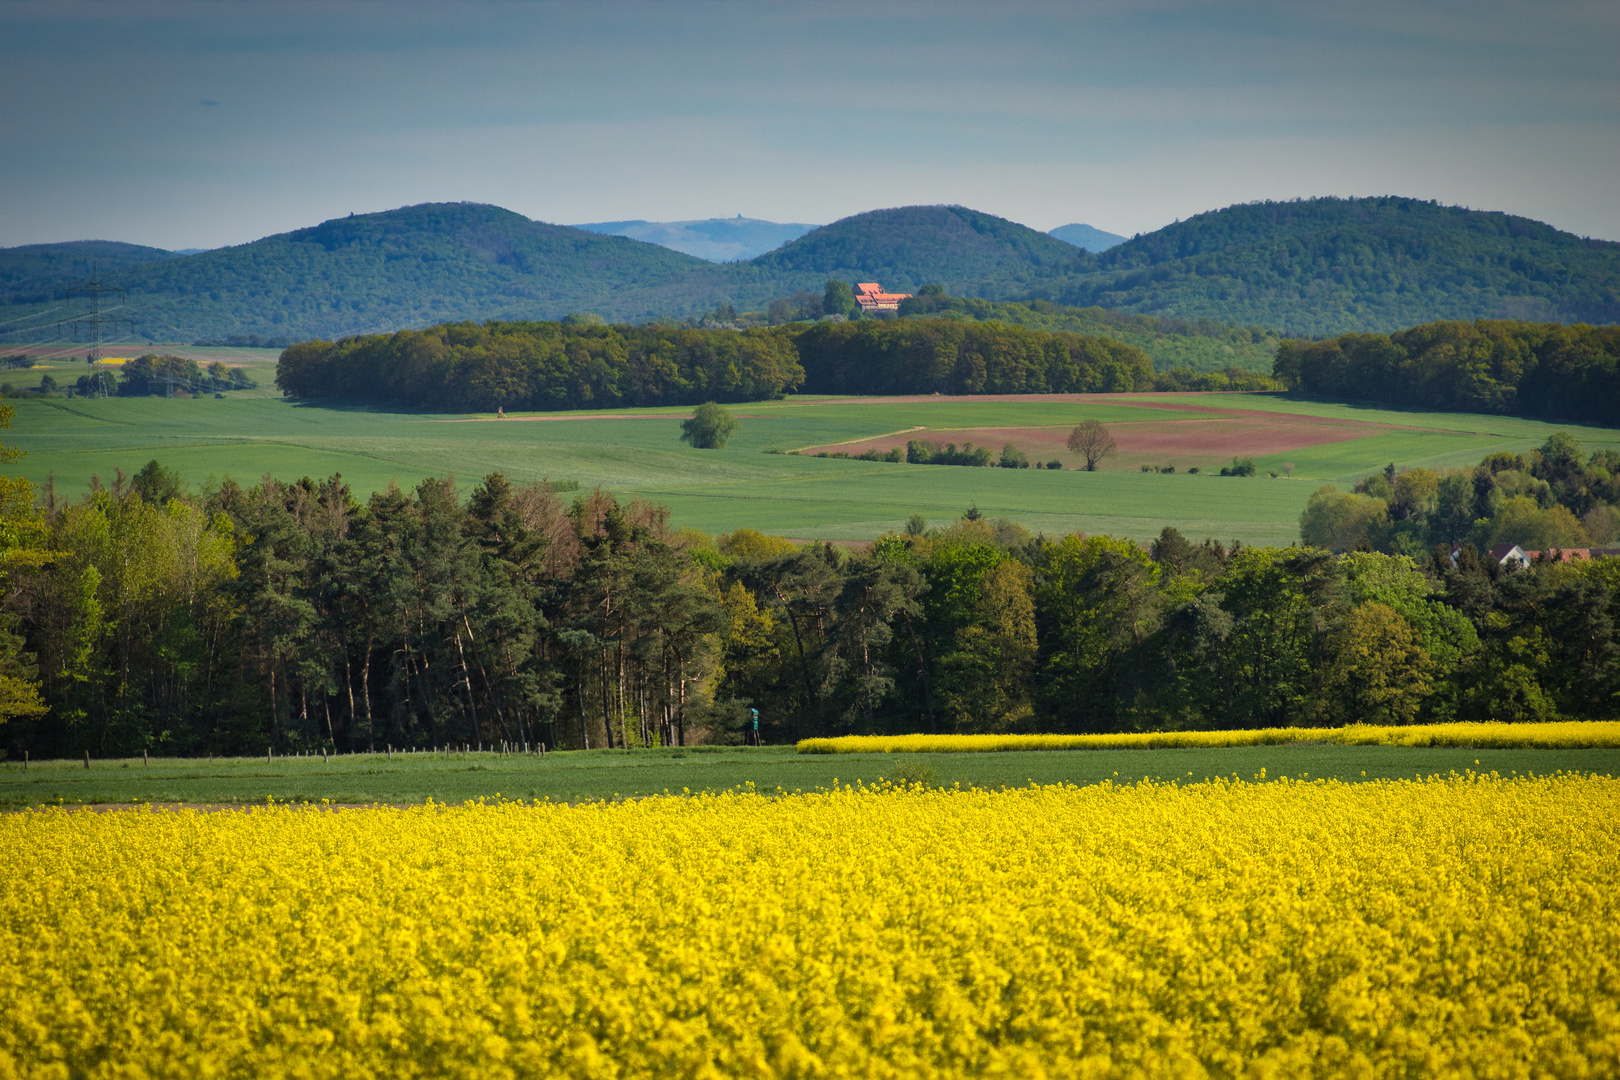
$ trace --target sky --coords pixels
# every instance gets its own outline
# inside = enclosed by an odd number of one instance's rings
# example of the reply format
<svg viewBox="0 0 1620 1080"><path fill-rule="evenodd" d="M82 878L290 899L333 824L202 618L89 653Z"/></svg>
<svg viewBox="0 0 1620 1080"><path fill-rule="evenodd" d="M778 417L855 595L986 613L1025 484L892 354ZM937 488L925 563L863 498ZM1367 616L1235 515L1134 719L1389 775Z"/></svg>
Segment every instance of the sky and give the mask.
<svg viewBox="0 0 1620 1080"><path fill-rule="evenodd" d="M180 250L238 244L346 214L432 201L477 200L554 223L734 217L822 223L865 210L909 204L959 203L1044 230L1075 221L1127 236L1233 203L1326 195L1401 195L1533 217L1580 235L1620 239L1620 3L1501 0L1366 2L819 2L622 0L426 3L356 0L335 3L262 0L0 0L0 245L105 238Z"/></svg>

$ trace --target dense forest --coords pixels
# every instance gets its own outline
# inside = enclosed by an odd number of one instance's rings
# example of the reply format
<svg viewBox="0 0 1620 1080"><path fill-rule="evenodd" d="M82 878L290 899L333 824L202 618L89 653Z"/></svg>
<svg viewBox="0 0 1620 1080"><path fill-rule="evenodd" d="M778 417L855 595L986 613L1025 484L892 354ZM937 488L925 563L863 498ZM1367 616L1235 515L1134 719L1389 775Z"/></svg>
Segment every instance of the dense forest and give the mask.
<svg viewBox="0 0 1620 1080"><path fill-rule="evenodd" d="M146 246L109 241L74 241L60 243L36 244L0 249L0 303L47 303L60 299L65 287L77 284L97 274L105 275L127 268L179 257L178 253Z"/></svg>
<svg viewBox="0 0 1620 1080"><path fill-rule="evenodd" d="M13 480L1 484L6 606L0 636L0 743L13 756L191 754L541 742L554 749L739 741L747 708L759 709L767 742L849 732L1113 731L1485 718L1520 720L1613 715L1620 691L1620 558L1537 565L1511 572L1465 548L1459 559L1191 543L1169 528L1149 547L1107 537L1035 538L1015 524L968 515L940 528L917 519L862 551L793 543L742 529L717 538L671 529L663 511L596 492L565 500L546 486L513 487L495 473L464 496L447 480L356 501L339 478L222 486L195 494L158 463L72 499Z"/></svg>
<svg viewBox="0 0 1620 1080"><path fill-rule="evenodd" d="M563 409L771 399L799 386L805 377L788 332L764 329L741 331L599 325L592 322L456 324L394 334L302 343L286 349L277 364L277 385L290 397L384 402L428 410Z"/></svg>
<svg viewBox="0 0 1620 1080"><path fill-rule="evenodd" d="M1620 321L1620 244L1578 237L1530 219L1403 198L1385 197L1252 203L1209 212L1132 239L1037 283L1029 295L1062 303L1265 326L1297 337L1388 330L1434 320L1508 318L1600 323Z"/></svg>
<svg viewBox="0 0 1620 1080"><path fill-rule="evenodd" d="M538 222L497 207L467 203L428 204L342 218L247 243L104 273L102 279L130 293L120 314L132 319L135 339L168 343L250 336L298 339L383 331L466 318L558 317L571 312L599 309L649 283L667 284L692 271L719 269L706 262L657 245ZM17 294L6 301L7 340L34 340L61 316L61 286L33 295ZM662 313L663 308L628 305L617 312L626 318L645 318ZM21 321L31 308L41 326Z"/></svg>
<svg viewBox="0 0 1620 1080"><path fill-rule="evenodd" d="M1506 414L1613 424L1620 421L1620 326L1592 326L1481 320L1431 323L1391 334L1350 334L1319 342L1289 341L1279 346L1273 372L1286 386L1320 397L1384 402L1412 408Z"/></svg>
<svg viewBox="0 0 1620 1080"><path fill-rule="evenodd" d="M1109 337L1140 349L1150 357L1156 371L1216 372L1231 368L1254 373L1270 373L1280 336L1260 327L1234 327L1208 319L1193 320L1105 309L1067 307L1040 300L1005 302L948 295L943 288L926 286L918 294L900 304L899 317L1007 323L1050 332L1066 331L1085 335Z"/></svg>
<svg viewBox="0 0 1620 1080"><path fill-rule="evenodd" d="M565 409L768 400L794 390L839 394L1018 393L1177 390L1270 389L1277 385L1267 377L1235 369L1214 372L1172 371L1157 375L1143 351L1108 337L1041 331L998 323L928 319L883 319L801 324L743 330L613 325L571 320L560 323L455 324L416 331L304 343L285 349L277 366L277 384L286 395L299 399L371 401L424 410Z"/></svg>
<svg viewBox="0 0 1620 1080"><path fill-rule="evenodd" d="M1526 454L1493 453L1471 470L1387 467L1386 471L1361 479L1349 493L1328 485L1316 491L1300 521L1304 543L1338 551L1360 548L1420 556L1440 545L1447 550L1467 542L1482 550L1501 545L1517 545L1530 552L1604 546L1620 540L1620 451L1602 450L1586 454L1577 440L1565 432L1556 432L1541 447Z"/></svg>
<svg viewBox="0 0 1620 1080"><path fill-rule="evenodd" d="M958 297L1003 301L1042 301L1312 336L1358 331L1385 332L1435 319L1517 318L1601 323L1620 320L1620 244L1584 239L1528 219L1389 197L1246 204L1202 214L1093 254L1006 219L957 206L913 206L871 211L833 222L752 260L716 265L655 244L538 222L497 207L469 203L429 204L338 219L246 244L180 257L132 246L102 263L108 283L130 290L126 309L138 341L331 338L457 321L555 319L589 311L615 322L693 320L719 307L761 313L774 301L802 290L818 293L826 278L875 282L904 293L938 282ZM62 275L85 262L80 244L0 251L0 339L15 342L42 340L61 316ZM1188 356L1173 362L1208 369Z"/></svg>
<svg viewBox="0 0 1620 1080"><path fill-rule="evenodd" d="M1045 332L993 322L958 322L924 319L897 319L811 324L794 337L805 374L805 391L812 393L859 394L976 394L1112 392L1154 389L1153 364L1142 351L1109 338Z"/></svg>

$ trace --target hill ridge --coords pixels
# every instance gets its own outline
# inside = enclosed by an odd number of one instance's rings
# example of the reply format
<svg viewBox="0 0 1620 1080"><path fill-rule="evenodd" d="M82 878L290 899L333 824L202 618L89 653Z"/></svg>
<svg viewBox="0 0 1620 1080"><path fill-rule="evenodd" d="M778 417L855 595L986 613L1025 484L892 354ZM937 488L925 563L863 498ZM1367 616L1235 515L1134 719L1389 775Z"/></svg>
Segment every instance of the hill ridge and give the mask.
<svg viewBox="0 0 1620 1080"><path fill-rule="evenodd" d="M772 299L803 290L818 295L826 279L878 281L891 291L916 292L923 284L942 283L953 296L999 301L1019 300L1260 327L1298 337L1396 329L1438 319L1513 318L1559 321L1620 322L1620 243L1573 236L1535 219L1394 196L1251 202L1206 212L1094 253L1004 218L956 204L879 208L837 220L748 261L718 264L656 244L533 219L479 202L426 203L329 220L246 243L189 255L100 241L0 251L0 342L43 340L71 259L40 270L44 247L63 257L94 247L135 260L104 275L109 284L130 289L129 312L143 341L187 341L249 334L296 339L424 327L441 322L542 319L589 311L618 322L677 321L714 312L717 305L762 312ZM55 273L47 288L6 289L8 265L13 283Z"/></svg>

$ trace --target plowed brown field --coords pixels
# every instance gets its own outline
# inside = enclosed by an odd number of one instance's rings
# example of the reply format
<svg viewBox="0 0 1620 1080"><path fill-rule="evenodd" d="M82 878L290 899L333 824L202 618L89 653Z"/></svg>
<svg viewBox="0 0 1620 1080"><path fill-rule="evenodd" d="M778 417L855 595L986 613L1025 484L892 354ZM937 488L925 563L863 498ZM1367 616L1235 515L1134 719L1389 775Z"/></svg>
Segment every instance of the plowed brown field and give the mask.
<svg viewBox="0 0 1620 1080"><path fill-rule="evenodd" d="M1117 453L1105 460L1104 467L1134 469L1144 464L1207 468L1229 462L1234 457L1281 455L1291 450L1371 436L1385 431L1418 429L1355 421L1329 420L1296 414L1207 407L1178 403L1139 403L1114 401L1118 405L1134 405L1189 413L1187 420L1119 421L1105 425L1116 440ZM927 439L942 444L971 442L997 452L1010 442L1034 461L1060 460L1066 469L1080 466L1081 459L1066 448L1070 426L923 429L861 441L804 449L806 454L846 452L856 456L869 450L904 449L910 439Z"/></svg>

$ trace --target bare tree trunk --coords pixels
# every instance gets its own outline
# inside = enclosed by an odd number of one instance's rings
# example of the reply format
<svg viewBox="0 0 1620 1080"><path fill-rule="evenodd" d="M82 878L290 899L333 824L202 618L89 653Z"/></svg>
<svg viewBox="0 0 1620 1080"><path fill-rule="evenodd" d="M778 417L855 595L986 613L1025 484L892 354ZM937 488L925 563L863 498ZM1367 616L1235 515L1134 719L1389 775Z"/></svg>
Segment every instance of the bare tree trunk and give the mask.
<svg viewBox="0 0 1620 1080"><path fill-rule="evenodd" d="M350 713L350 725L354 723L356 717L355 710L355 700L353 682L352 657L345 648L346 688ZM328 721L329 733L332 737L335 749L335 734L332 730L329 709L328 711Z"/></svg>
<svg viewBox="0 0 1620 1080"><path fill-rule="evenodd" d="M579 713L581 723L583 748L587 751L590 747L583 678L584 672L583 656L575 672L577 676L576 682Z"/></svg>
<svg viewBox="0 0 1620 1080"><path fill-rule="evenodd" d="M476 640L465 611L463 611L463 622L467 631L468 641L472 648L473 661L479 665L482 680L490 697L490 703L496 712L500 735L504 738L509 738L511 734L498 698L476 646ZM466 664L464 656L463 661L464 671Z"/></svg>
<svg viewBox="0 0 1620 1080"><path fill-rule="evenodd" d="M478 719L470 677L470 672L467 663L460 632L455 633L455 641L463 672L462 684L465 688L466 698L472 724L475 744L482 749L482 731Z"/></svg>
<svg viewBox="0 0 1620 1080"><path fill-rule="evenodd" d="M606 734L607 748L611 749L615 746L610 705L610 689L607 653L605 649L601 655L600 676L601 684L602 712Z"/></svg>

